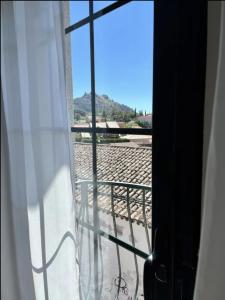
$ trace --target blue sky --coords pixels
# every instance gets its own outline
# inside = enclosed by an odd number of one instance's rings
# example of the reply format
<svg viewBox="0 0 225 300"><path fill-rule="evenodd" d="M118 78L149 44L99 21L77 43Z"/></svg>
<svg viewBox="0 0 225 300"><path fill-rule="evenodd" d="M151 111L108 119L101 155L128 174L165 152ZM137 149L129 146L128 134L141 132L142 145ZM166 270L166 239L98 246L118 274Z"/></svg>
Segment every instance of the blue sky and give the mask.
<svg viewBox="0 0 225 300"><path fill-rule="evenodd" d="M101 95L106 94L114 100L127 105L138 110L152 112L152 84L153 62L153 2L149 1L133 1L118 9L94 21L95 47L95 71L96 93ZM78 97L91 90L90 67L89 32L89 24L71 32L72 56L73 86L73 96ZM88 15L88 1L70 1L70 10L71 24L74 23ZM96 11L116 1L94 1L94 10Z"/></svg>

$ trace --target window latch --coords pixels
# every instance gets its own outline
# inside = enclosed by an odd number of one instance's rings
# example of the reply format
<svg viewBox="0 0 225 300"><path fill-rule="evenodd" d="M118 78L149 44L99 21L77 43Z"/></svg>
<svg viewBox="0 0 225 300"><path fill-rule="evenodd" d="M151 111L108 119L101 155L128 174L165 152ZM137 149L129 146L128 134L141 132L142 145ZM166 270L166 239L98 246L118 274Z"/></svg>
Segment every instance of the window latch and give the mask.
<svg viewBox="0 0 225 300"><path fill-rule="evenodd" d="M144 299L147 300L154 300L154 290L155 282L157 281L161 283L162 284L166 284L167 282L167 268L165 264L160 263L158 259L155 251L155 247L157 242L158 234L157 235L158 230L156 228L155 232L154 241L154 248L152 254L148 256L148 257L145 262L144 267Z"/></svg>

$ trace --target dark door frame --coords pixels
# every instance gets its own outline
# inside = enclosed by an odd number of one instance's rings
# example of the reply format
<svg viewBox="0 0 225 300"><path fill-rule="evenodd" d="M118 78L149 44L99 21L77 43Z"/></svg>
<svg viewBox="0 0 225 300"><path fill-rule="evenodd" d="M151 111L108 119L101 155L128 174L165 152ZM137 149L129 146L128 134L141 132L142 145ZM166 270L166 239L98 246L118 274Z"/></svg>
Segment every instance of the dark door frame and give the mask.
<svg viewBox="0 0 225 300"><path fill-rule="evenodd" d="M170 1L160 1L155 1L154 24L154 46L153 123L153 163L152 168L153 204L153 237L154 259L145 264L145 299L164 300L193 300L193 295L200 237L201 199L202 165L203 131L206 61L207 23L207 1L199 0L194 2Z"/></svg>

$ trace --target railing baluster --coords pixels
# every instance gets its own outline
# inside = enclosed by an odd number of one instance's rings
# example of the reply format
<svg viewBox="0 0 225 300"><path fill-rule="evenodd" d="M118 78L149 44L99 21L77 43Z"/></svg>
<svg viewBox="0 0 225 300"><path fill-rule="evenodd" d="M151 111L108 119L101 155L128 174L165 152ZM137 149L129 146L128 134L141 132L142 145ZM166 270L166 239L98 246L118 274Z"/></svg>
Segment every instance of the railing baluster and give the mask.
<svg viewBox="0 0 225 300"><path fill-rule="evenodd" d="M131 216L129 200L129 189L127 186L127 204L128 216L130 228L132 242L132 246L135 247L135 243L133 231L133 228L131 220ZM136 254L134 254L135 267L136 271L136 278L137 276L136 282L136 286L135 290L134 299L135 300L137 299L137 295L139 283L139 274L137 260Z"/></svg>
<svg viewBox="0 0 225 300"><path fill-rule="evenodd" d="M146 235L147 242L148 246L149 254L151 253L151 247L149 235L148 230L147 220L146 218L145 203L145 191L143 188L143 206L142 204L143 210L144 224Z"/></svg>
<svg viewBox="0 0 225 300"><path fill-rule="evenodd" d="M83 183L82 185L81 183L81 205L80 214L80 218L78 221L79 223L82 216L82 222L84 222L85 207L86 189L87 183ZM78 259L80 267L81 267L82 261L82 256L83 250L82 252L83 242L83 236L84 228L85 227L81 226L80 235L78 235L79 246L80 250L78 255ZM82 297L83 293L83 281L81 277L79 275L79 289L81 297ZM86 296L85 297L86 299Z"/></svg>
<svg viewBox="0 0 225 300"><path fill-rule="evenodd" d="M82 187L85 183L86 182L81 182L81 198L80 209L78 214L77 217L78 226L79 226L79 222L81 218L81 214L83 213L84 207L83 203L82 202Z"/></svg>
<svg viewBox="0 0 225 300"><path fill-rule="evenodd" d="M100 257L101 273L100 285L99 294L99 299L101 299L102 292L103 288L103 282L104 274L103 261L103 257L102 246L101 237L102 236L98 235L98 241L99 249L100 251L98 252ZM99 191L97 194L97 204L98 202Z"/></svg>
<svg viewBox="0 0 225 300"><path fill-rule="evenodd" d="M88 276L87 293L85 299L86 300L88 299L90 292L91 276L92 269L91 266L91 246L90 237L91 239L90 234L90 230L88 230L88 246L89 262L89 272ZM85 201L86 215L87 224L89 224L89 216L88 199L88 185L86 185L85 197Z"/></svg>
<svg viewBox="0 0 225 300"><path fill-rule="evenodd" d="M101 237L99 234L99 244L100 254L99 252L100 257L101 271L101 275L100 286L99 295L99 299L101 299L101 297L103 286L103 276L104 278L103 274L104 270L103 265L103 259L102 248Z"/></svg>
<svg viewBox="0 0 225 300"><path fill-rule="evenodd" d="M113 196L114 188L115 187L111 186L111 198L112 214L113 219L114 233L114 234L117 239L117 232L116 223L114 207ZM119 295L121 284L121 266L120 257L119 246L120 245L116 244L117 258L118 262L119 274L119 283L118 285L117 298Z"/></svg>

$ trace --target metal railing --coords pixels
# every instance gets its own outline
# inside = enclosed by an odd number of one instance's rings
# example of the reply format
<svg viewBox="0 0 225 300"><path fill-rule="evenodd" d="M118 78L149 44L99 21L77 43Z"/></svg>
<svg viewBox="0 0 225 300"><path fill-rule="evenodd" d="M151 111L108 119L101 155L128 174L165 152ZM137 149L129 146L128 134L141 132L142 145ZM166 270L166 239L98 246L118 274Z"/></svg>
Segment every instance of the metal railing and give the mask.
<svg viewBox="0 0 225 300"><path fill-rule="evenodd" d="M119 296L121 285L121 267L120 246L134 254L134 260L136 276L136 285L133 299L137 298L139 283L139 274L137 256L145 259L151 254L151 241L148 228L146 213L146 192L151 191L151 187L146 185L109 181L97 181L97 191L100 186L108 186L110 189L109 199L111 206L110 212L112 217L114 235L109 234L102 230L101 230L99 225L97 228L90 223L90 204L88 198L90 188L93 184L93 180L82 180L76 182L76 187L80 187L80 192L79 211L76 218L78 229L78 240L80 248L79 258L79 262L82 263L82 254L83 232L85 227L88 231L88 252L91 257L91 252L90 231L98 235L99 245L99 251L102 252L101 243L101 236L116 244L116 249L118 268L118 285L117 297ZM148 253L141 250L136 247L133 226L133 221L131 213L130 193L134 190L142 190L142 202L140 202L140 198L137 202L142 209L143 221L148 249ZM115 208L115 203L117 200L114 191L116 187L123 187L126 191L126 200L127 218L129 225L131 240L130 244L118 238L117 231L117 226ZM84 300L88 299L88 294L90 289L91 275L91 262L89 262L88 282L87 287L84 292ZM99 289L99 300L101 296L102 282ZM100 252L101 268L103 268L102 255ZM99 224L98 220L94 224ZM134 201L132 198L132 202L134 205ZM82 282L80 288L82 290ZM98 198L98 191L97 196Z"/></svg>

